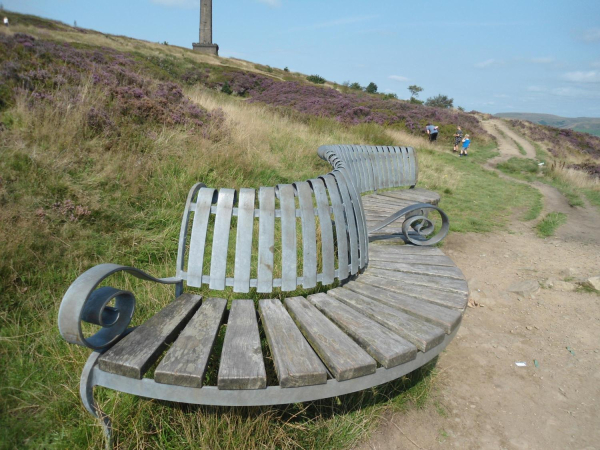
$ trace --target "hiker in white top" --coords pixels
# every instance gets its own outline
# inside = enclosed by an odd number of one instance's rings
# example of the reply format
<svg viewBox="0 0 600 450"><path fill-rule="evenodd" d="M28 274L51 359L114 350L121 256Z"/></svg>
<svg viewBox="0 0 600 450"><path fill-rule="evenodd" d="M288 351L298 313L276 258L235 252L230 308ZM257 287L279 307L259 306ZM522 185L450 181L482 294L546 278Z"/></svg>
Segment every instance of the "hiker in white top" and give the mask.
<svg viewBox="0 0 600 450"><path fill-rule="evenodd" d="M4 17L3 21L4 25L8 27L9 26L9 22L8 17Z"/></svg>

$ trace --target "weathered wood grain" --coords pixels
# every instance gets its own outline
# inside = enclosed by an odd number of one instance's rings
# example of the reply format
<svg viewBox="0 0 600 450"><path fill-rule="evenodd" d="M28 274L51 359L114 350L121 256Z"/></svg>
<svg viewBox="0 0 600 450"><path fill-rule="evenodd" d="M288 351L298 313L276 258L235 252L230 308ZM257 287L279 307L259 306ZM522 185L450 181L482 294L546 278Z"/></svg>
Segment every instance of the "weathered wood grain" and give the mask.
<svg viewBox="0 0 600 450"><path fill-rule="evenodd" d="M413 344L420 350L424 352L434 347L443 341L445 335L444 330L420 319L388 306L345 288L335 288L327 292L328 295L337 299L377 322L393 331Z"/></svg>
<svg viewBox="0 0 600 450"><path fill-rule="evenodd" d="M376 362L355 342L321 313L305 297L291 297L284 300L285 306L298 327L337 380L342 381L373 373L376 369Z"/></svg>
<svg viewBox="0 0 600 450"><path fill-rule="evenodd" d="M347 221L349 246L350 248L350 273L354 275L357 273L359 266L359 240L356 220L353 206L345 179L339 172L333 172L333 175L336 180L342 199L344 209Z"/></svg>
<svg viewBox="0 0 600 450"><path fill-rule="evenodd" d="M202 282L203 266L207 232L210 215L210 211L215 192L215 189L209 188L201 188L197 197L196 210L194 214L190 243L187 274L187 284L192 287L202 287Z"/></svg>
<svg viewBox="0 0 600 450"><path fill-rule="evenodd" d="M462 312L457 310L433 304L424 300L410 296L406 294L402 294L379 287L353 281L344 285L345 288L377 301L386 305L400 310L406 313L444 329L447 334L451 333L459 324L462 316Z"/></svg>
<svg viewBox="0 0 600 450"><path fill-rule="evenodd" d="M419 247L411 245L377 245L371 244L370 251L373 255L382 254L388 255L389 254L396 254L401 257L405 255L434 256L446 256L439 248L433 247Z"/></svg>
<svg viewBox="0 0 600 450"><path fill-rule="evenodd" d="M260 213L259 222L259 238L258 261L257 288L257 292L262 293L272 292L273 282L274 248L275 204L275 188L271 187L261 187L259 191L259 208Z"/></svg>
<svg viewBox="0 0 600 450"><path fill-rule="evenodd" d="M456 267L455 263L447 256L437 256L415 255L404 255L400 256L396 254L389 254L382 252L378 252L375 254L370 254L370 261L394 262L406 264L412 264L436 266L449 267Z"/></svg>
<svg viewBox="0 0 600 450"><path fill-rule="evenodd" d="M256 193L254 189L241 188L239 194L238 211L234 273L234 284L233 288L234 292L249 292L252 256L252 246L254 223L254 206Z"/></svg>
<svg viewBox="0 0 600 450"><path fill-rule="evenodd" d="M284 291L291 291L297 289L297 260L296 217L295 196L293 186L289 184L278 185L281 211L281 229L282 237L281 244L282 284L281 289Z"/></svg>
<svg viewBox="0 0 600 450"><path fill-rule="evenodd" d="M322 284L327 285L333 283L335 275L335 263L333 227L330 208L329 201L324 183L322 179L312 179L310 181L316 198L318 215L321 234L321 240L322 278Z"/></svg>
<svg viewBox="0 0 600 450"><path fill-rule="evenodd" d="M311 303L353 339L385 368L390 368L414 359L416 356L417 350L415 346L383 326L330 296L320 293L306 297Z"/></svg>
<svg viewBox="0 0 600 450"><path fill-rule="evenodd" d="M210 281L209 285L210 289L221 290L225 289L226 279L226 271L228 251L229 239L233 205L236 194L235 189L221 189L219 193L212 246L211 258Z"/></svg>
<svg viewBox="0 0 600 450"><path fill-rule="evenodd" d="M205 373L210 354L222 320L227 303L226 299L218 298L208 298L203 301L201 306L192 318L165 355L155 370L154 379L157 383L177 385L198 388L202 386Z"/></svg>
<svg viewBox="0 0 600 450"><path fill-rule="evenodd" d="M266 373L262 353L258 325L253 300L233 300L231 305L219 368L218 377L218 389L261 389L266 388Z"/></svg>
<svg viewBox="0 0 600 450"><path fill-rule="evenodd" d="M139 379L158 358L168 343L172 342L179 332L187 323L200 305L201 296L189 294L183 294L116 344L99 358L99 366L101 370L116 374Z"/></svg>
<svg viewBox="0 0 600 450"><path fill-rule="evenodd" d="M348 251L348 241L346 227L346 220L341 198L335 178L330 173L322 177L326 185L331 202L334 215L336 235L336 240L338 252L338 277L341 281L349 277Z"/></svg>
<svg viewBox="0 0 600 450"><path fill-rule="evenodd" d="M283 388L287 388L327 383L327 370L319 358L308 343L292 319L279 300L273 299L265 299L259 301L259 311L279 381L279 385Z"/></svg>
<svg viewBox="0 0 600 450"><path fill-rule="evenodd" d="M303 288L307 289L315 287L317 282L317 266L316 227L312 191L308 182L297 182L295 185L298 196L301 215L303 258L303 279L302 284Z"/></svg>
<svg viewBox="0 0 600 450"><path fill-rule="evenodd" d="M405 294L447 307L463 311L469 298L467 294L438 289L426 286L418 286L406 283L401 281L378 277L367 274L361 274L361 276L356 278L356 282L379 287L403 294Z"/></svg>
<svg viewBox="0 0 600 450"><path fill-rule="evenodd" d="M435 276L410 273L387 270L376 268L369 268L363 273L384 278L392 279L415 285L422 285L432 287L439 289L465 293L469 293L467 282L464 280Z"/></svg>
<svg viewBox="0 0 600 450"><path fill-rule="evenodd" d="M396 262L374 260L370 262L370 267L409 273L427 275L450 278L461 280L464 280L464 276L460 270L456 266L452 267L437 266L425 264L419 264Z"/></svg>

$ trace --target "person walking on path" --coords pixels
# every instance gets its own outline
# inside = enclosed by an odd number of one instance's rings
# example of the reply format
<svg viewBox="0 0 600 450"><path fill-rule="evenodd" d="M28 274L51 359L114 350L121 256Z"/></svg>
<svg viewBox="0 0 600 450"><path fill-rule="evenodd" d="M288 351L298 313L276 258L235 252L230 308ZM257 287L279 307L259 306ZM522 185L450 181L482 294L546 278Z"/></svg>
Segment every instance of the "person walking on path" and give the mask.
<svg viewBox="0 0 600 450"><path fill-rule="evenodd" d="M459 127L458 125L456 133L454 135L455 140L454 145L453 152L457 152L460 144L463 138L463 133L460 125Z"/></svg>
<svg viewBox="0 0 600 450"><path fill-rule="evenodd" d="M438 134L438 126L435 126L430 123L428 123L426 127L426 131L429 136L429 141L432 142L436 141Z"/></svg>
<svg viewBox="0 0 600 450"><path fill-rule="evenodd" d="M463 156L468 156L468 149L470 145L470 138L468 134L467 133L462 141L462 148L460 154L461 158Z"/></svg>
<svg viewBox="0 0 600 450"><path fill-rule="evenodd" d="M3 20L4 25L7 27L9 26L9 21L8 17L5 16Z"/></svg>

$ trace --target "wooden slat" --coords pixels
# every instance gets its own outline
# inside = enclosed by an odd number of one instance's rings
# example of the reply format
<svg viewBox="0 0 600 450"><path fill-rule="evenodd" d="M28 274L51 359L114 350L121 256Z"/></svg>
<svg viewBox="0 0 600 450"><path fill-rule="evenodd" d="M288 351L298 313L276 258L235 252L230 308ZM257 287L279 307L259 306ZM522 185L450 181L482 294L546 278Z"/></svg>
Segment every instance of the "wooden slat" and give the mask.
<svg viewBox="0 0 600 450"><path fill-rule="evenodd" d="M292 319L279 300L273 299L264 299L259 301L259 310L262 324L264 328L272 355L280 386L286 388L320 384L327 383L327 371L324 365L297 328Z"/></svg>
<svg viewBox="0 0 600 450"><path fill-rule="evenodd" d="M394 174L394 180L395 186L403 186L404 184L403 176L402 159L401 155L402 149L398 147L389 147L392 154L392 167Z"/></svg>
<svg viewBox="0 0 600 450"><path fill-rule="evenodd" d="M272 187L261 187L259 191L259 209L260 213L259 222L259 239L258 260L257 283L257 292L262 293L272 292L273 282L274 248L274 243L275 205L275 189Z"/></svg>
<svg viewBox="0 0 600 450"><path fill-rule="evenodd" d="M400 257L406 255L435 256L446 256L438 247L420 247L412 245L398 245L394 244L390 245L375 245L371 244L370 251L373 255L385 253L386 254L396 254Z"/></svg>
<svg viewBox="0 0 600 450"><path fill-rule="evenodd" d="M376 369L376 362L349 337L321 313L304 297L293 297L283 300L289 313L306 338L337 380L342 381L373 373Z"/></svg>
<svg viewBox="0 0 600 450"><path fill-rule="evenodd" d="M468 286L466 280L461 280L428 275L424 275L373 268L369 268L364 272L379 277L402 281L408 283L416 285L423 285L445 290L468 293Z"/></svg>
<svg viewBox="0 0 600 450"><path fill-rule="evenodd" d="M196 210L194 214L193 222L190 241L190 247L188 260L187 279L188 286L195 287L201 287L206 236L210 215L210 210L216 189L208 188L201 188L197 197Z"/></svg>
<svg viewBox="0 0 600 450"><path fill-rule="evenodd" d="M331 202L334 215L338 253L338 278L341 280L347 279L349 275L348 252L348 241L346 227L346 222L341 197L335 179L330 173L322 177L326 185Z"/></svg>
<svg viewBox="0 0 600 450"><path fill-rule="evenodd" d="M333 174L336 180L342 199L347 221L346 223L348 228L348 238L350 245L350 270L351 274L355 274L358 270L359 266L359 246L357 226L354 210L348 189L348 187L345 182L345 179L341 176L339 171L334 171Z"/></svg>
<svg viewBox="0 0 600 450"><path fill-rule="evenodd" d="M218 389L261 389L266 388L266 373L262 353L258 325L253 300L233 300L231 305L219 368L218 377Z"/></svg>
<svg viewBox="0 0 600 450"><path fill-rule="evenodd" d="M140 379L147 370L158 358L167 344L171 342L192 316L200 305L201 296L187 294L183 294L104 353L99 359L99 366L101 370L132 378Z"/></svg>
<svg viewBox="0 0 600 450"><path fill-rule="evenodd" d="M406 147L406 153L408 156L408 166L410 169L411 178L409 182L410 185L415 185L418 180L418 165L415 150L411 147Z"/></svg>
<svg viewBox="0 0 600 450"><path fill-rule="evenodd" d="M374 154L367 148L360 146L368 161L368 190L374 190L377 185L376 183L375 168Z"/></svg>
<svg viewBox="0 0 600 450"><path fill-rule="evenodd" d="M379 174L377 168L377 154L375 150L370 146L361 146L363 150L368 156L370 161L371 171L371 176L369 188L368 190L373 190L378 189L379 183Z"/></svg>
<svg viewBox="0 0 600 450"><path fill-rule="evenodd" d="M254 215L255 189L242 188L239 193L235 259L234 272L234 283L233 288L234 292L249 292L250 286L251 263L252 255L252 244L254 224Z"/></svg>
<svg viewBox="0 0 600 450"><path fill-rule="evenodd" d="M342 170L335 174L338 176L343 176L350 195L356 221L359 247L359 255L360 259L359 264L359 268L364 268L368 261L368 235L365 217L364 216L364 211L362 207L360 195L354 184L350 179L349 174L346 170Z"/></svg>
<svg viewBox="0 0 600 450"><path fill-rule="evenodd" d="M375 260L370 263L370 267L403 272L410 273L428 275L458 279L463 280L464 276L460 270L456 266L452 267L447 267L424 264L412 264L397 262L381 261Z"/></svg>
<svg viewBox="0 0 600 450"><path fill-rule="evenodd" d="M226 270L230 230L233 205L236 193L235 189L221 189L219 193L216 215L212 248L210 276L210 289L219 290L225 289L226 277Z"/></svg>
<svg viewBox="0 0 600 450"><path fill-rule="evenodd" d="M348 289L386 305L399 310L444 329L447 334L451 333L459 324L462 316L462 312L457 310L430 303L421 299L404 294L402 294L383 288L356 282L350 282L343 286Z"/></svg>
<svg viewBox="0 0 600 450"><path fill-rule="evenodd" d="M424 352L434 347L443 341L445 335L444 330L426 322L352 291L344 288L336 288L327 292L328 295L333 297L388 328L415 345L420 350Z"/></svg>
<svg viewBox="0 0 600 450"><path fill-rule="evenodd" d="M376 322L337 300L323 293L308 296L309 301L353 339L385 368L390 368L414 359L417 353L416 347L407 341Z"/></svg>
<svg viewBox="0 0 600 450"><path fill-rule="evenodd" d="M303 261L303 288L307 289L315 287L317 282L317 259L316 236L316 227L313 202L312 190L307 182L299 182L294 184L297 190L301 215L302 233Z"/></svg>
<svg viewBox="0 0 600 450"><path fill-rule="evenodd" d="M398 202L401 201L415 203L424 203L437 204L440 199L440 195L429 195L424 193L412 192L413 190L406 189L408 190L394 191L386 191L377 193L382 197L392 199L389 201L394 201Z"/></svg>
<svg viewBox="0 0 600 450"><path fill-rule="evenodd" d="M362 274L356 280L357 282L379 287L396 292L425 300L443 306L463 311L466 306L468 298L468 294L441 290L432 287L411 285L400 281L377 277L366 274Z"/></svg>
<svg viewBox="0 0 600 450"><path fill-rule="evenodd" d="M284 291L291 291L296 289L297 285L297 251L296 228L296 212L294 190L293 186L288 183L283 185L278 185L281 212L282 252L281 265L282 263L282 284L281 289Z"/></svg>
<svg viewBox="0 0 600 450"><path fill-rule="evenodd" d="M324 183L321 179L310 179L317 203L317 209L319 220L321 236L322 278L322 284L327 285L334 282L335 272L334 242L332 221L331 220L331 212L328 198Z"/></svg>
<svg viewBox="0 0 600 450"><path fill-rule="evenodd" d="M177 385L198 388L202 386L205 372L211 351L220 326L227 303L226 299L216 298L208 298L203 301L202 305L195 314L170 348L155 370L154 380L158 383Z"/></svg>
<svg viewBox="0 0 600 450"><path fill-rule="evenodd" d="M407 264L425 264L435 266L456 267L453 261L447 256L435 256L413 255L405 255L399 256L396 254L379 253L375 254L370 254L370 261L378 261L399 262Z"/></svg>

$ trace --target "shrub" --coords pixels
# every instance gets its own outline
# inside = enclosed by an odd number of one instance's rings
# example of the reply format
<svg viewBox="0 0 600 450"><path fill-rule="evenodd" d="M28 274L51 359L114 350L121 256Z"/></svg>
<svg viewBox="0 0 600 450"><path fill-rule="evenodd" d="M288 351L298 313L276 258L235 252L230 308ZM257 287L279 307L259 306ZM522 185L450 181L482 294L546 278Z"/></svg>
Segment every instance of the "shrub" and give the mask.
<svg viewBox="0 0 600 450"><path fill-rule="evenodd" d="M426 107L427 106L442 108L453 108L453 99L445 95L439 94L437 96L428 98L425 103Z"/></svg>
<svg viewBox="0 0 600 450"><path fill-rule="evenodd" d="M357 82L352 82L354 83L349 84L349 88L353 90L363 90L362 86Z"/></svg>
<svg viewBox="0 0 600 450"><path fill-rule="evenodd" d="M385 100L389 100L393 99L397 100L398 98L397 94L393 93L385 93L387 94L382 94L382 98Z"/></svg>
<svg viewBox="0 0 600 450"><path fill-rule="evenodd" d="M289 68L287 66L283 69L284 71L285 72L289 72Z"/></svg>
<svg viewBox="0 0 600 450"><path fill-rule="evenodd" d="M316 84L324 84L326 80L322 77L318 75L310 75L305 78L309 81Z"/></svg>
<svg viewBox="0 0 600 450"><path fill-rule="evenodd" d="M376 84L374 82L370 82L366 88L365 87L365 92L372 94L378 93L377 92L378 88Z"/></svg>
<svg viewBox="0 0 600 450"><path fill-rule="evenodd" d="M227 95L231 95L233 92L228 82L226 80L221 89L221 92L227 94Z"/></svg>

